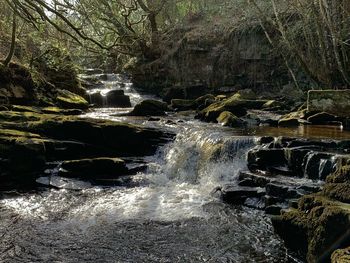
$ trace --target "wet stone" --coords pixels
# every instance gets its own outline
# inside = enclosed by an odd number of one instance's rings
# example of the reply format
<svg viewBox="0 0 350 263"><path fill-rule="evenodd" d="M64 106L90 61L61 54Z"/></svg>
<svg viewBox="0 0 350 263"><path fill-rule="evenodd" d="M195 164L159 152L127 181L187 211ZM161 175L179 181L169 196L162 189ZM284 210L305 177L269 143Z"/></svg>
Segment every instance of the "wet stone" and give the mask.
<svg viewBox="0 0 350 263"><path fill-rule="evenodd" d="M259 198L265 195L265 190L262 188L258 187L254 188L248 187L243 187L232 185L227 185L222 188L222 198L224 202L231 204L243 204L247 198Z"/></svg>

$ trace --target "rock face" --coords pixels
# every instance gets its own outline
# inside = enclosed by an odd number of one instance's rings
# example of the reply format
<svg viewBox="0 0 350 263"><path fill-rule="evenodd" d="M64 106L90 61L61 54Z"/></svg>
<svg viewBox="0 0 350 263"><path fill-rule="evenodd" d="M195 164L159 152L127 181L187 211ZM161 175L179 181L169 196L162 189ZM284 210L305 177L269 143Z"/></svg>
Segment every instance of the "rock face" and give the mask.
<svg viewBox="0 0 350 263"><path fill-rule="evenodd" d="M174 82L185 88L173 88L171 97L166 90L164 99L168 102L172 99L192 99L218 88L225 88L234 92L240 89L254 87L257 91L264 90L273 90L275 86L275 80L283 86L290 81L287 71L283 66L283 61L276 52L272 52L269 44L262 29L254 24L242 30L236 24L231 29L227 29L227 24L213 23L209 24L199 18L198 23L192 23L181 28L176 28L163 39L159 43L160 50L156 49L147 59L140 59L140 63L129 69L131 73L133 82L137 87L153 90L158 93L172 87ZM194 86L198 92L195 97L188 96L183 90Z"/></svg>
<svg viewBox="0 0 350 263"><path fill-rule="evenodd" d="M244 121L239 118L230 112L226 111L225 111L220 114L221 115L217 118L217 122L222 125L224 126L231 127L239 127L244 126Z"/></svg>
<svg viewBox="0 0 350 263"><path fill-rule="evenodd" d="M350 90L310 90L308 93L308 101L307 103L308 111L313 111L326 112L337 116L344 117L349 117L350 113Z"/></svg>

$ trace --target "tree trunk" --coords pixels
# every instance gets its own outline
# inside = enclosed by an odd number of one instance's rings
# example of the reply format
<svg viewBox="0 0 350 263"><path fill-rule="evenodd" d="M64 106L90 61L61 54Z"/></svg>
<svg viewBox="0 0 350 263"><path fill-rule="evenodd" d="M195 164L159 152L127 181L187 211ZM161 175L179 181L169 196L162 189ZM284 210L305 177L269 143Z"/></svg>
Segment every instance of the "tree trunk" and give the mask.
<svg viewBox="0 0 350 263"><path fill-rule="evenodd" d="M12 59L14 54L16 41L17 22L17 13L16 6L15 4L15 9L13 11L13 15L12 32L12 36L10 50L7 57L6 58L4 62L4 66L8 66Z"/></svg>

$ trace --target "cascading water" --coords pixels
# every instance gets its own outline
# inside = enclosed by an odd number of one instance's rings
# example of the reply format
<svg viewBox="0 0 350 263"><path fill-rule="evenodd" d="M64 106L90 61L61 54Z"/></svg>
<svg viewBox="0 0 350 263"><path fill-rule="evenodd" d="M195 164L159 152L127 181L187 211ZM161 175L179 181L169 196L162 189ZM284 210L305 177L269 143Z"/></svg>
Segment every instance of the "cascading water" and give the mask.
<svg viewBox="0 0 350 263"><path fill-rule="evenodd" d="M226 137L224 133L197 127L192 128L184 126L179 132L176 140L160 149L156 155L148 158L149 168L147 172L139 174L132 179L140 183L134 187L116 187L112 188L90 187L80 191L66 190L54 190L0 201L3 239L1 249L9 249L0 259L4 261L9 258L8 262L40 260L48 262L56 260L66 262L202 262L280 262L287 261L288 257L277 237L273 234L268 218L258 211L242 208L233 209L223 204L210 194L215 187L234 180L239 170L245 168L245 152L254 145L254 137ZM16 221L10 220L15 215Z"/></svg>

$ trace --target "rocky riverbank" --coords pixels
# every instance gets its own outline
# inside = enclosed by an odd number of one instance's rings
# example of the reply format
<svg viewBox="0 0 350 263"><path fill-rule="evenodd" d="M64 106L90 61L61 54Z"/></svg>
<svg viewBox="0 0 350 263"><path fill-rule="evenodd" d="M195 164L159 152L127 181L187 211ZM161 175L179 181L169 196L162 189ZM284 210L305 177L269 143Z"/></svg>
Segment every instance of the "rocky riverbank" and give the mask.
<svg viewBox="0 0 350 263"><path fill-rule="evenodd" d="M1 190L8 190L14 188L27 188L32 189L38 177L49 167L52 162L63 162L62 168L66 171L60 175L79 178L83 174L86 178L91 179L91 171L101 170L94 175L94 179L99 180L110 178L112 173L115 179L123 175L127 175L131 173L125 166L124 161L114 158L119 157L152 155L160 145L165 143L172 138L172 135L162 131L124 123L80 118L76 116L56 113L48 114L46 108L14 107L23 111L0 111L1 169ZM111 168L109 172L106 167ZM67 163L68 160L75 160Z"/></svg>

